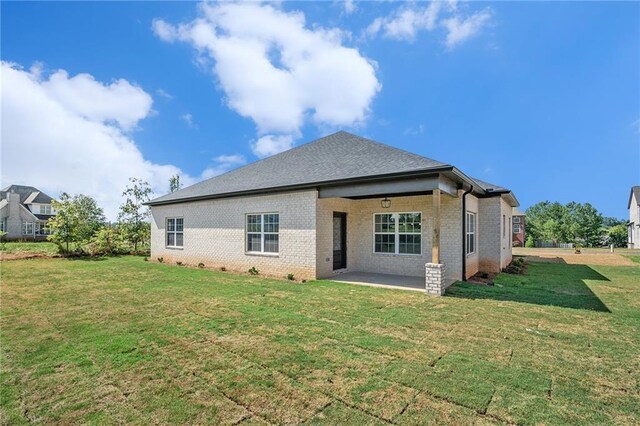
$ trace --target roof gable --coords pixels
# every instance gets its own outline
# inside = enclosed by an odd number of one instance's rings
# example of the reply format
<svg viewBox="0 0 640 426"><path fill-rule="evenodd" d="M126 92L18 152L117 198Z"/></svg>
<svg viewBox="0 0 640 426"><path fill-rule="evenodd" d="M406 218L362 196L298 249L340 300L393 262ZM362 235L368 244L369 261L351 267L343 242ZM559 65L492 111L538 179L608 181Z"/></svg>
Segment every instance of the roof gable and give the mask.
<svg viewBox="0 0 640 426"><path fill-rule="evenodd" d="M7 199L7 193L12 192L19 194L20 198L20 203L25 204L37 203L44 204L50 204L54 199L36 188L31 186L17 185L11 185L1 190L0 193L0 199Z"/></svg>
<svg viewBox="0 0 640 426"><path fill-rule="evenodd" d="M373 176L388 175L418 171L436 170L445 167L452 167L447 164L342 131L231 171L180 190L152 200L151 204L210 196L218 196L246 191L264 190L289 186L320 183Z"/></svg>
<svg viewBox="0 0 640 426"><path fill-rule="evenodd" d="M635 196L636 204L640 206L640 186L632 186L630 194L628 204L628 209L630 209L632 201L632 200Z"/></svg>

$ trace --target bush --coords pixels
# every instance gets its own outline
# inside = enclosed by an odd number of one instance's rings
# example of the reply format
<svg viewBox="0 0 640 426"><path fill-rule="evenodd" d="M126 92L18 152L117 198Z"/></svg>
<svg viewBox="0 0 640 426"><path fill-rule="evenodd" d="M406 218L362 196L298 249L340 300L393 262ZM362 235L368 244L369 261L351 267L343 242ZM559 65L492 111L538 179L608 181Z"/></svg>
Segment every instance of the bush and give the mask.
<svg viewBox="0 0 640 426"><path fill-rule="evenodd" d="M531 236L529 236L526 238L525 247L529 248L533 248L535 247L535 243L533 237Z"/></svg>
<svg viewBox="0 0 640 426"><path fill-rule="evenodd" d="M291 281L293 281L295 279L294 274L290 273L288 274L287 275L287 279Z"/></svg>
<svg viewBox="0 0 640 426"><path fill-rule="evenodd" d="M514 258L510 264L503 270L505 273L517 275L522 275L525 273L526 269L526 262L523 258L517 257L519 258Z"/></svg>
<svg viewBox="0 0 640 426"><path fill-rule="evenodd" d="M227 271L226 270L226 267L224 266L223 266L219 269L223 272Z"/></svg>
<svg viewBox="0 0 640 426"><path fill-rule="evenodd" d="M127 251L124 241L117 229L106 227L102 227L91 238L86 248L89 253L94 256L99 255L117 255L126 253Z"/></svg>
<svg viewBox="0 0 640 426"><path fill-rule="evenodd" d="M204 263L200 262L198 265L198 268L202 268L201 269L205 267Z"/></svg>
<svg viewBox="0 0 640 426"><path fill-rule="evenodd" d="M164 261L163 257L158 257L157 260L159 263L163 263Z"/></svg>
<svg viewBox="0 0 640 426"><path fill-rule="evenodd" d="M178 266L182 266L183 264L184 263L180 261L176 261L176 265Z"/></svg>
<svg viewBox="0 0 640 426"><path fill-rule="evenodd" d="M259 270L256 269L254 265L253 267L251 267L248 271L249 274L252 275L257 275L259 274Z"/></svg>

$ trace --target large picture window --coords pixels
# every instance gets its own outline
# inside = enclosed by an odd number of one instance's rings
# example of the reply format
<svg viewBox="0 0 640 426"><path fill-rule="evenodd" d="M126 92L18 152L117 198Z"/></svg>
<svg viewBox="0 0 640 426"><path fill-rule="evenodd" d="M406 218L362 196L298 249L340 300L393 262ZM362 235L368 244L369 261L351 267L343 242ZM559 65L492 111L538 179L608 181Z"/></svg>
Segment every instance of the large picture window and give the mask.
<svg viewBox="0 0 640 426"><path fill-rule="evenodd" d="M467 212L466 215L466 255L472 254L476 252L476 213Z"/></svg>
<svg viewBox="0 0 640 426"><path fill-rule="evenodd" d="M184 241L184 218L167 218L166 235L166 243L167 247L178 247L182 248Z"/></svg>
<svg viewBox="0 0 640 426"><path fill-rule="evenodd" d="M246 251L250 253L273 253L277 254L279 251L279 213L263 213L259 214L246 214Z"/></svg>
<svg viewBox="0 0 640 426"><path fill-rule="evenodd" d="M374 214L374 253L405 254L421 254L421 242L422 232L421 213L384 213L384 214Z"/></svg>
<svg viewBox="0 0 640 426"><path fill-rule="evenodd" d="M34 223L32 222L23 222L22 226L22 231L23 235L34 235Z"/></svg>

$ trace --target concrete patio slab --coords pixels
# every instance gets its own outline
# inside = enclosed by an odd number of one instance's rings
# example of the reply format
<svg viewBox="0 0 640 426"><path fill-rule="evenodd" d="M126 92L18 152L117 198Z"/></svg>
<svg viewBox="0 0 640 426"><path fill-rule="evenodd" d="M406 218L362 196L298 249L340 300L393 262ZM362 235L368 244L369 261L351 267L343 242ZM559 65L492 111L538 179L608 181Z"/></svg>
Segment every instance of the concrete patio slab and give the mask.
<svg viewBox="0 0 640 426"><path fill-rule="evenodd" d="M363 272L346 272L335 275L331 280L345 283L387 288L415 291L425 291L425 278L423 277L382 274Z"/></svg>

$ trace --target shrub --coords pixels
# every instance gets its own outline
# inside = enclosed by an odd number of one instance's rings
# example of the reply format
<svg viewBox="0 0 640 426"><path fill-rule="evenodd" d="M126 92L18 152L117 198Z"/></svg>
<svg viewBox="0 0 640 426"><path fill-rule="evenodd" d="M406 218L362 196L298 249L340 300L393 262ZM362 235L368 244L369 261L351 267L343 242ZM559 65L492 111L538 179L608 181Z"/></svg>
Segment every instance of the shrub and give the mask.
<svg viewBox="0 0 640 426"><path fill-rule="evenodd" d="M226 267L224 266L223 266L219 269L223 272L227 271L226 270Z"/></svg>
<svg viewBox="0 0 640 426"><path fill-rule="evenodd" d="M304 279L300 282L305 283L306 283L306 279Z"/></svg>
<svg viewBox="0 0 640 426"><path fill-rule="evenodd" d="M526 261L522 258L518 257L520 258L514 258L510 264L505 268L504 267L504 272L509 273L507 274L522 275L525 273L526 269Z"/></svg>
<svg viewBox="0 0 640 426"><path fill-rule="evenodd" d="M163 257L158 257L157 260L159 263L163 263L164 261Z"/></svg>
<svg viewBox="0 0 640 426"><path fill-rule="evenodd" d="M293 281L295 279L294 274L290 273L288 274L287 275L287 279L291 281Z"/></svg>
<svg viewBox="0 0 640 426"><path fill-rule="evenodd" d="M248 273L251 275L257 275L259 274L259 270L254 267L256 266L251 267L248 271Z"/></svg>
<svg viewBox="0 0 640 426"><path fill-rule="evenodd" d="M114 255L123 254L127 252L124 241L119 231L116 229L108 227L102 227L92 236L87 247L87 251L92 255Z"/></svg>
<svg viewBox="0 0 640 426"><path fill-rule="evenodd" d="M200 262L198 265L198 268L203 268L205 267L204 263Z"/></svg>
<svg viewBox="0 0 640 426"><path fill-rule="evenodd" d="M148 261L148 257L145 256L143 259L146 263Z"/></svg>
<svg viewBox="0 0 640 426"><path fill-rule="evenodd" d="M183 264L184 263L180 261L176 261L176 265L178 266L182 266Z"/></svg>
<svg viewBox="0 0 640 426"><path fill-rule="evenodd" d="M525 247L529 248L533 248L535 247L535 243L533 238L532 236L528 236L525 243Z"/></svg>

